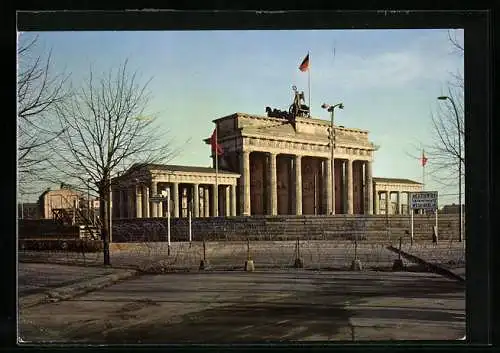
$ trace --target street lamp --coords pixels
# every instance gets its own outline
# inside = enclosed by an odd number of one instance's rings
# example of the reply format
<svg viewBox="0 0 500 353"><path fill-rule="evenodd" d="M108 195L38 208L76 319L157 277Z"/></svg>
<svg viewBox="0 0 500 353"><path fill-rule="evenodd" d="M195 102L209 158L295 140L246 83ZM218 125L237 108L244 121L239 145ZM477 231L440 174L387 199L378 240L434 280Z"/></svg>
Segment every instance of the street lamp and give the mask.
<svg viewBox="0 0 500 353"><path fill-rule="evenodd" d="M448 96L439 96L437 100L449 100L453 107L455 114L457 122L458 136L459 134L458 143L458 151L459 159L458 157L459 165L458 164L459 172L459 242L461 242L463 237L462 236L462 192L461 193L462 185L462 175L461 171L462 163L461 141L460 120L456 105L453 99Z"/></svg>
<svg viewBox="0 0 500 353"><path fill-rule="evenodd" d="M335 182L334 159L335 140L334 125L334 110L337 106L340 110L344 108L343 103L338 103L334 105L330 105L325 103L321 104L321 108L325 109L329 112L331 112L331 122L329 140L330 138L331 161L331 194L332 204L331 215L335 214Z"/></svg>
<svg viewBox="0 0 500 353"><path fill-rule="evenodd" d="M92 180L92 178L89 178L87 181L88 185L87 186L87 217L89 223L90 221L90 207L91 203L90 198L90 184Z"/></svg>

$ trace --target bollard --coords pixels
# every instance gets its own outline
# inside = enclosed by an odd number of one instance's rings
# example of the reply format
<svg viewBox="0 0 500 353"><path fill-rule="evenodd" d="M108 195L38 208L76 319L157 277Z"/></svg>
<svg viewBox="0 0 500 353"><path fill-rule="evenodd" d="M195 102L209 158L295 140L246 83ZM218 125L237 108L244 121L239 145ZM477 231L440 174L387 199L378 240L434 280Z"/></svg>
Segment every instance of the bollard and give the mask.
<svg viewBox="0 0 500 353"><path fill-rule="evenodd" d="M254 263L250 256L250 242L248 237L247 240L247 259L245 262L244 270L248 272L252 272L255 270Z"/></svg>
<svg viewBox="0 0 500 353"><path fill-rule="evenodd" d="M248 237L247 240L247 260L250 260L250 242Z"/></svg>
<svg viewBox="0 0 500 353"><path fill-rule="evenodd" d="M402 237L400 237L399 240L399 244L398 259L394 260L393 266L392 269L394 271L402 271L404 270L404 266L403 262L401 258L402 242Z"/></svg>
<svg viewBox="0 0 500 353"><path fill-rule="evenodd" d="M297 237L296 244L296 258L294 262L294 267L297 268L303 268L303 262L301 258L300 257L300 246L299 237Z"/></svg>
<svg viewBox="0 0 500 353"><path fill-rule="evenodd" d="M355 245L354 254L354 259L351 264L351 270L354 271L360 271L362 270L362 266L361 262L357 257L357 233L356 235L354 245Z"/></svg>
<svg viewBox="0 0 500 353"><path fill-rule="evenodd" d="M205 238L203 238L203 258L204 259L200 260L199 270L204 270L207 264L206 261L206 249Z"/></svg>
<svg viewBox="0 0 500 353"><path fill-rule="evenodd" d="M433 233L432 235L433 243L437 244L438 243L438 239L437 228L436 226L433 226Z"/></svg>

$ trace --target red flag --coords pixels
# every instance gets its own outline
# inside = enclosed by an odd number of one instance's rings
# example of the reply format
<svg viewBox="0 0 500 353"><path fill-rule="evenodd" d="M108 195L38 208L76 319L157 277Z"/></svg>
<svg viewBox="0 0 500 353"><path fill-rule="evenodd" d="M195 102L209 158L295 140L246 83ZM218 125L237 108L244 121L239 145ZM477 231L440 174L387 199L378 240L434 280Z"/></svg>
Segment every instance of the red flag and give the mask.
<svg viewBox="0 0 500 353"><path fill-rule="evenodd" d="M299 70L303 72L308 71L309 67L309 52L302 62L299 67Z"/></svg>
<svg viewBox="0 0 500 353"><path fill-rule="evenodd" d="M428 159L425 155L424 151L422 151L422 155L421 162L422 166L425 166L427 163Z"/></svg>
<svg viewBox="0 0 500 353"><path fill-rule="evenodd" d="M222 145L218 144L217 139L217 132L215 128L212 135L210 138L210 142L212 150L212 154L213 153L216 151L217 151L217 155L219 156L223 154L223 149Z"/></svg>

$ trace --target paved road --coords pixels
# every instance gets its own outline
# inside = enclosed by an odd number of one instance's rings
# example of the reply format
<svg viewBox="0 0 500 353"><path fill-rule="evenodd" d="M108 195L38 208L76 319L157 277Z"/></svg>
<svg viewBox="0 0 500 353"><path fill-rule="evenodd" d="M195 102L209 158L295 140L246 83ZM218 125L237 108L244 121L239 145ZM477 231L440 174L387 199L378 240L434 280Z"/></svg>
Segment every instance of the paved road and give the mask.
<svg viewBox="0 0 500 353"><path fill-rule="evenodd" d="M18 263L18 290L19 296L22 296L40 293L55 288L81 282L85 280L89 280L117 272L117 269L109 269L93 267L87 267L71 266L51 264Z"/></svg>
<svg viewBox="0 0 500 353"><path fill-rule="evenodd" d="M412 273L283 271L279 272L220 272L150 275L141 276L68 301L46 304L26 309L20 313L20 336L25 341L43 341L101 343L213 343L285 341L412 339L456 339L465 333L465 285L432 274Z"/></svg>

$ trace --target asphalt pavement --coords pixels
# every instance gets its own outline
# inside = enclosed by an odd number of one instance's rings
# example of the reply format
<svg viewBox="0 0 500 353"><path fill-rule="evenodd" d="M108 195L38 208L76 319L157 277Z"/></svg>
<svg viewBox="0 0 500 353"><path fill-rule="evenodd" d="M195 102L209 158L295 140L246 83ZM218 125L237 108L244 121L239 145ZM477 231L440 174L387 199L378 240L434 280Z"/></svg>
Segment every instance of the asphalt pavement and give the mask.
<svg viewBox="0 0 500 353"><path fill-rule="evenodd" d="M119 272L119 270L111 268L72 266L55 264L25 263L18 263L18 293L20 297L28 295L41 293L48 290L79 283Z"/></svg>
<svg viewBox="0 0 500 353"><path fill-rule="evenodd" d="M232 343L318 341L335 340L352 341L375 340L456 340L465 334L465 285L431 273L387 272L332 272L289 270L269 272L213 272L173 273L158 275L142 275L72 299L21 309L19 335L24 342L95 343Z"/></svg>

